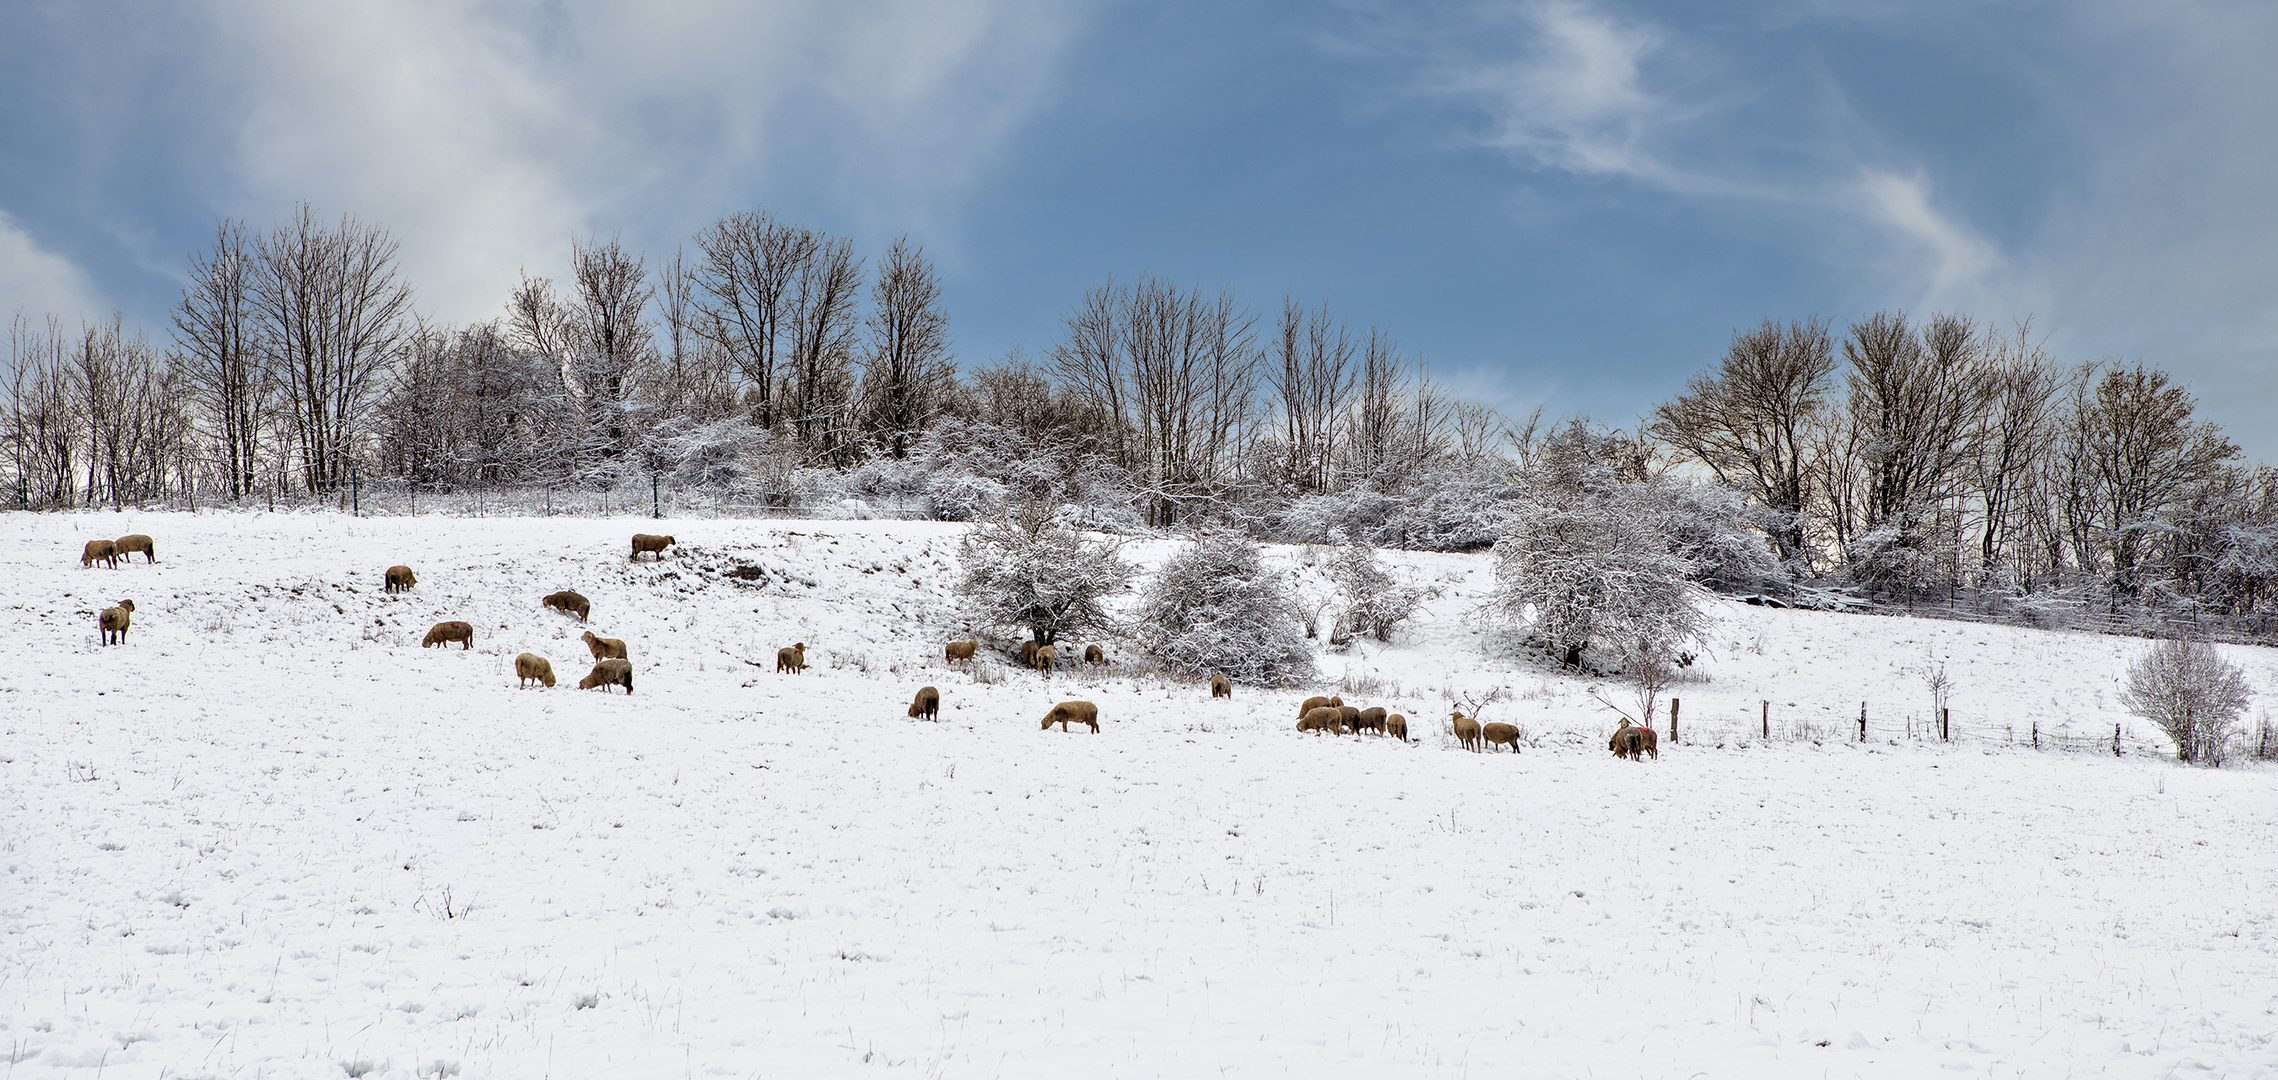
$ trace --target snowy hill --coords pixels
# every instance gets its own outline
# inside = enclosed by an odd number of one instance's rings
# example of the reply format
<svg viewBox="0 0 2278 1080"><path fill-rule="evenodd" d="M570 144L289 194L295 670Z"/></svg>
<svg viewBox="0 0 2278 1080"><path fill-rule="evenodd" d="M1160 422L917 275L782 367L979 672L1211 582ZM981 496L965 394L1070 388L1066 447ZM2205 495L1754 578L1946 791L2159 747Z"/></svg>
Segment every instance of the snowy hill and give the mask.
<svg viewBox="0 0 2278 1080"><path fill-rule="evenodd" d="M1796 1076L2278 1076L2278 796L2265 769L2183 769L2112 701L2137 640L1717 603L1711 644L1678 687L1684 739L1642 765L1610 758L1603 743L1625 694L1502 652L1476 612L1493 578L1488 558L1384 553L1406 583L1438 592L1397 641L1323 653L1321 686L1211 700L1203 687L1142 674L1113 639L1106 671L1021 672L999 652L967 670L943 665L941 643L969 632L951 593L962 526L929 523L397 518L213 514L0 516L0 616L12 655L0 669L0 1033L12 1077L113 1076ZM1409 715L1416 743L1293 732L1298 699L1337 691ZM1465 754L1444 730L1449 699L1503 690L1484 716L1526 728L1524 754ZM579 692L585 629L629 643L637 693ZM81 569L82 542L140 530L156 536L160 562ZM1075 697L1100 704L1103 734L1038 732L1049 705ZM1927 668L1950 674L1957 742L1930 741ZM126 646L98 645L94 612L124 597L138 602ZM1326 594L1320 551L1270 549L1307 592ZM551 658L560 687L518 689L512 659L526 650ZM2278 655L2226 646L2265 696L2278 690ZM474 648L418 648L428 625L451 618L476 627ZM681 543L659 563L626 561L631 532L673 533ZM537 604L562 587L592 598L590 627ZM944 693L940 723L907 719L910 694L929 683ZM400 561L420 574L412 593L383 595L381 571ZM806 642L810 670L777 675L775 649ZM1125 554L1150 566L1174 545L1141 540Z"/></svg>

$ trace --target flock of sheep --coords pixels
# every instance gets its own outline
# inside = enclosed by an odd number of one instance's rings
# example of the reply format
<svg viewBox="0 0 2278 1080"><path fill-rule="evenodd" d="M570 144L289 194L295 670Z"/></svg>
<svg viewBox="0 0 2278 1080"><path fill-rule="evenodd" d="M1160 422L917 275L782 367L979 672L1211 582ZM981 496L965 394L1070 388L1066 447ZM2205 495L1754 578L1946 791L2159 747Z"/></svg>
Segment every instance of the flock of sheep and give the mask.
<svg viewBox="0 0 2278 1080"><path fill-rule="evenodd" d="M1357 708L1334 696L1314 696L1301 703L1296 731L1320 734L1372 733L1408 741L1407 718L1381 707ZM588 630L582 635L595 663L578 685L580 689L623 687L628 695L633 691L633 672L624 640L600 637ZM1517 753L1520 730L1510 723L1482 723L1456 710L1450 717L1451 730L1463 748L1476 752L1499 744ZM115 570L122 556L139 552L155 563L155 546L150 535L134 534L111 540L88 541L82 553L83 568L103 561ZM1642 761L1645 756L1658 757L1656 732L1624 719L1608 744L1615 756ZM1090 701L1065 701L1054 706L1041 721L1043 730L1080 723L1099 733L1099 708ZM98 613L103 645L123 644L135 605L131 598ZM557 685L549 659L526 651L514 659L520 687ZM422 648L454 643L471 650L474 629L469 622L452 620L436 623L422 640ZM541 598L541 605L589 621L590 600L565 589ZM1023 642L1020 661L1050 677L1059 657L1055 645ZM937 721L942 693L930 684L920 689L908 708L909 717ZM635 534L631 541L631 558L637 562L644 552L658 559L677 541L670 535ZM408 591L418 583L412 568L397 564L384 573L384 592L391 594ZM778 651L776 672L797 674L806 670L805 642ZM972 662L980 646L976 640L948 642L944 655L948 663ZM1233 683L1221 673L1210 680L1212 698L1231 698ZM1104 649L1094 643L1084 648L1084 665L1107 665Z"/></svg>

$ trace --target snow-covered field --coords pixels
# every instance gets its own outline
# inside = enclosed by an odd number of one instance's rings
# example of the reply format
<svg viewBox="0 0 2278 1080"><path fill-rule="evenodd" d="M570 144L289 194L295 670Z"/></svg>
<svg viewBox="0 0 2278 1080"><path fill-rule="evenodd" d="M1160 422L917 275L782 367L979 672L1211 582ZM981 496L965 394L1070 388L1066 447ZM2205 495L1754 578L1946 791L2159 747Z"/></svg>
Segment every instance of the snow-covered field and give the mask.
<svg viewBox="0 0 2278 1080"><path fill-rule="evenodd" d="M1401 641L1324 655L1321 686L1211 701L1203 687L1136 675L944 669L940 643L966 631L949 592L961 527L937 524L99 514L0 517L0 937L0 1077L1546 1076L1563 1077L2278 1076L2278 774L2178 767L2112 703L2122 668L2143 642L1960 624L1719 606L1712 644L1678 690L1685 740L1643 765L1610 758L1593 685L1493 651L1474 611L1492 577L1486 558L1386 554L1409 582L1441 591ZM1337 689L1412 717L1418 743L1294 733L1297 700ZM592 630L630 643L637 693L580 692L583 628L536 601L569 586L593 598ZM1444 731L1447 696L1511 690L1485 714L1529 730L1524 754L1464 754ZM137 530L157 536L159 563L82 570L81 542ZM1926 666L1950 672L1958 743L1927 742ZM1097 700L1105 733L1038 731L1052 701ZM123 597L139 604L126 646L99 647L93 612ZM511 659L526 649L552 658L561 687L517 689ZM682 545L656 566L625 560L632 531L676 533ZM426 627L447 618L476 626L474 650L418 648ZM2232 647L2263 693L2278 691L2278 656ZM904 716L923 683L946 697L938 725ZM415 592L383 596L381 570L402 561L421 575ZM1304 550L1274 550L1308 591L1326 589ZM776 648L807 642L810 671L776 675ZM2030 749L2036 725L2104 751ZM1171 549L1151 540L1128 548L1145 565Z"/></svg>

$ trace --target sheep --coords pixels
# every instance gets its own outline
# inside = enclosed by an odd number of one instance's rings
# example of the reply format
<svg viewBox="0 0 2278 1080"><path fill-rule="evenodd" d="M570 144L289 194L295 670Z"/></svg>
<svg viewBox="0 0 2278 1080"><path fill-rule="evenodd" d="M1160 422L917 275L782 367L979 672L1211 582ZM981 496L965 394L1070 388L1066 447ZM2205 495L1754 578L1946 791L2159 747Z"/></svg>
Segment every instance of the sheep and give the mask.
<svg viewBox="0 0 2278 1080"><path fill-rule="evenodd" d="M1608 746L1617 757L1625 757L1641 762L1648 753L1657 760L1657 733L1650 726L1635 726L1626 718L1621 721Z"/></svg>
<svg viewBox="0 0 2278 1080"><path fill-rule="evenodd" d="M542 597L542 606L556 609L565 613L577 615L583 623L587 621L590 610L590 603L588 599L572 590L564 590Z"/></svg>
<svg viewBox="0 0 2278 1080"><path fill-rule="evenodd" d="M520 687L527 688L531 682L536 681L549 688L556 685L556 679L549 661L545 658L532 653L525 652L517 656L515 665Z"/></svg>
<svg viewBox="0 0 2278 1080"><path fill-rule="evenodd" d="M624 640L599 637L587 630L581 637L595 660L616 659L630 659Z"/></svg>
<svg viewBox="0 0 2278 1080"><path fill-rule="evenodd" d="M1095 644L1086 646L1083 656L1083 663L1090 665L1098 665L1105 666L1108 662L1101 647Z"/></svg>
<svg viewBox="0 0 2278 1080"><path fill-rule="evenodd" d="M777 672L781 673L787 671L794 674L802 672L806 665L804 657L805 643L797 643L792 647L779 650Z"/></svg>
<svg viewBox="0 0 2278 1080"><path fill-rule="evenodd" d="M940 706L940 694L937 688L932 686L925 686L919 690L909 708L908 715L912 718L922 718L928 720L937 720Z"/></svg>
<svg viewBox="0 0 2278 1080"><path fill-rule="evenodd" d="M1050 730L1054 723L1059 723L1063 732L1069 731L1068 726L1071 722L1088 724L1096 735L1100 730L1097 705L1088 701L1065 701L1054 706L1043 719L1041 730Z"/></svg>
<svg viewBox="0 0 2278 1080"><path fill-rule="evenodd" d="M1051 645L1038 646L1034 653L1034 666L1049 678L1056 662L1056 647Z"/></svg>
<svg viewBox="0 0 2278 1080"><path fill-rule="evenodd" d="M145 534L131 534L115 540L116 550L122 558L137 552L144 553L148 563L155 563L155 554L154 543L151 537Z"/></svg>
<svg viewBox="0 0 2278 1080"><path fill-rule="evenodd" d="M391 594L407 591L416 585L417 581L412 569L404 565L395 565L387 569L384 576L384 592Z"/></svg>
<svg viewBox="0 0 2278 1080"><path fill-rule="evenodd" d="M1035 655L1040 645L1033 640L1022 642L1020 653L1022 666L1034 668L1035 664Z"/></svg>
<svg viewBox="0 0 2278 1080"><path fill-rule="evenodd" d="M1451 725L1454 733L1463 749L1478 751L1481 738L1480 722L1472 718L1466 717L1458 711L1451 714Z"/></svg>
<svg viewBox="0 0 2278 1080"><path fill-rule="evenodd" d="M122 644L131 621L131 612L136 609L132 599L120 601L118 605L101 611L97 617L103 645L109 645L114 643Z"/></svg>
<svg viewBox="0 0 2278 1080"><path fill-rule="evenodd" d="M948 642L945 648L945 662L953 663L963 661L969 662L973 660L977 650L978 642L972 640Z"/></svg>
<svg viewBox="0 0 2278 1080"><path fill-rule="evenodd" d="M623 685L629 695L633 692L632 667L626 659L605 659L597 662L590 673L579 684L580 689L602 688L606 691L610 685Z"/></svg>
<svg viewBox="0 0 2278 1080"><path fill-rule="evenodd" d="M1392 714L1386 718L1386 735L1397 738L1404 743L1408 741L1407 722L1403 714Z"/></svg>
<svg viewBox="0 0 2278 1080"><path fill-rule="evenodd" d="M87 542L83 550L82 562L83 568L91 567L95 562L106 562L115 570L118 565L118 550L115 540L93 540Z"/></svg>
<svg viewBox="0 0 2278 1080"><path fill-rule="evenodd" d="M1501 722L1491 722L1482 727L1482 735L1487 745L1507 745L1514 754L1520 751L1517 745L1519 730L1515 725Z"/></svg>
<svg viewBox="0 0 2278 1080"><path fill-rule="evenodd" d="M1301 704L1298 714L1301 719L1310 713L1315 709L1329 706L1332 699L1326 696L1314 696L1307 699Z"/></svg>
<svg viewBox="0 0 2278 1080"><path fill-rule="evenodd" d="M1355 707L1339 705L1334 707L1339 712L1341 729L1340 733L1346 730L1358 733L1361 710Z"/></svg>
<svg viewBox="0 0 2278 1080"><path fill-rule="evenodd" d="M1314 732L1327 731L1333 734L1341 734L1342 716L1337 708L1322 705L1306 713L1297 724L1297 730Z"/></svg>
<svg viewBox="0 0 2278 1080"><path fill-rule="evenodd" d="M631 541L631 559L637 561L639 555L645 552L653 553L657 560L661 560L662 554L666 548L676 543L673 536L645 534L635 534Z"/></svg>
<svg viewBox="0 0 2278 1080"><path fill-rule="evenodd" d="M1230 698L1232 693L1233 685L1230 679L1222 674L1217 674L1212 677L1210 685L1212 698Z"/></svg>
<svg viewBox="0 0 2278 1080"><path fill-rule="evenodd" d="M1388 711L1380 707L1373 707L1359 712L1355 727L1356 731L1372 730L1381 735L1385 732Z"/></svg>
<svg viewBox="0 0 2278 1080"><path fill-rule="evenodd" d="M422 648L430 647L455 641L463 643L463 651L471 648L473 628L469 623L462 621L446 621L435 624L423 639Z"/></svg>

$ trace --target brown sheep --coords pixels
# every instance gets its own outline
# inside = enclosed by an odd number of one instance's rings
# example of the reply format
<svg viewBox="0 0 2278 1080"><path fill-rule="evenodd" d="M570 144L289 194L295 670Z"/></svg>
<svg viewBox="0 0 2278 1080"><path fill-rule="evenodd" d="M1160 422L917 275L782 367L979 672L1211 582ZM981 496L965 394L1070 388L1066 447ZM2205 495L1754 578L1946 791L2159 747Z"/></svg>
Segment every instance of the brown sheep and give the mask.
<svg viewBox="0 0 2278 1080"><path fill-rule="evenodd" d="M1458 711L1451 714L1451 723L1453 731L1463 749L1478 751L1481 739L1481 732L1479 722L1473 718L1467 717Z"/></svg>
<svg viewBox="0 0 2278 1080"><path fill-rule="evenodd" d="M470 649L474 631L472 625L463 621L446 621L435 624L427 634L422 644L424 648L455 641L463 643L463 651Z"/></svg>
<svg viewBox="0 0 2278 1080"><path fill-rule="evenodd" d="M1322 706L1309 711L1298 723L1297 730L1316 732L1326 731L1335 734L1341 734L1342 718L1340 711L1334 707Z"/></svg>
<svg viewBox="0 0 2278 1080"><path fill-rule="evenodd" d="M1211 694L1213 699L1231 697L1233 686L1232 681L1222 674L1212 676L1211 683Z"/></svg>
<svg viewBox="0 0 2278 1080"><path fill-rule="evenodd" d="M515 661L515 667L520 681L519 686L526 689L532 681L537 681L550 688L556 685L556 679L549 661L545 658L532 653L519 654Z"/></svg>
<svg viewBox="0 0 2278 1080"><path fill-rule="evenodd" d="M1098 665L1105 666L1108 662L1101 647L1095 644L1086 646L1083 656L1083 662L1088 665Z"/></svg>
<svg viewBox="0 0 2278 1080"><path fill-rule="evenodd" d="M1408 739L1407 722L1403 714L1392 714L1386 718L1386 734L1396 738L1405 743Z"/></svg>
<svg viewBox="0 0 2278 1080"><path fill-rule="evenodd" d="M1057 654L1056 647L1051 645L1042 645L1035 650L1033 663L1036 668L1049 678L1055 665Z"/></svg>
<svg viewBox="0 0 2278 1080"><path fill-rule="evenodd" d="M908 715L912 718L922 718L928 720L937 720L940 706L940 694L937 688L927 685L919 691L909 707Z"/></svg>
<svg viewBox="0 0 2278 1080"><path fill-rule="evenodd" d="M1301 719L1315 709L1330 706L1332 699L1326 696L1315 696L1307 699L1300 705L1299 714Z"/></svg>
<svg viewBox="0 0 2278 1080"><path fill-rule="evenodd" d="M387 569L384 578L384 591L391 594L407 591L416 585L417 581L412 569L404 565L396 565Z"/></svg>
<svg viewBox="0 0 2278 1080"><path fill-rule="evenodd" d="M1022 666L1034 668L1035 664L1035 656L1039 646L1037 642L1031 640L1022 642L1020 653Z"/></svg>
<svg viewBox="0 0 2278 1080"><path fill-rule="evenodd" d="M645 534L635 534L631 541L631 558L637 561L639 555L645 552L653 553L657 560L661 560L662 554L666 548L676 543L672 536Z"/></svg>
<svg viewBox="0 0 2278 1080"><path fill-rule="evenodd" d="M618 659L599 660L588 675L579 684L579 689L605 688L614 685L623 685L629 695L633 692L632 667L628 660Z"/></svg>
<svg viewBox="0 0 2278 1080"><path fill-rule="evenodd" d="M1359 712L1355 726L1356 731L1374 731L1381 735L1385 732L1386 726L1387 710L1380 707L1373 707Z"/></svg>
<svg viewBox="0 0 2278 1080"><path fill-rule="evenodd" d="M793 647L779 650L777 672L781 673L787 671L794 674L802 672L806 665L804 655L805 643L797 643Z"/></svg>
<svg viewBox="0 0 2278 1080"><path fill-rule="evenodd" d="M587 621L590 610L590 601L573 590L564 590L542 597L542 606L556 609L565 613L577 615L583 623Z"/></svg>
<svg viewBox="0 0 2278 1080"><path fill-rule="evenodd" d="M121 600L117 606L104 609L99 613L98 620L103 646L115 643L122 644L131 621L131 612L136 608L133 600Z"/></svg>
<svg viewBox="0 0 2278 1080"><path fill-rule="evenodd" d="M595 660L616 659L630 659L624 640L598 637L589 630L581 636Z"/></svg>
<svg viewBox="0 0 2278 1080"><path fill-rule="evenodd" d="M952 663L960 661L969 662L974 659L978 645L977 641L968 640L948 642L945 648L945 660Z"/></svg>
<svg viewBox="0 0 2278 1080"><path fill-rule="evenodd" d="M82 562L83 568L90 567L97 562L107 562L114 570L118 564L118 550L115 540L93 540L87 542L83 550Z"/></svg>
<svg viewBox="0 0 2278 1080"><path fill-rule="evenodd" d="M1482 735L1487 745L1507 745L1514 754L1520 751L1517 745L1520 730L1514 725L1501 722L1491 722L1482 727Z"/></svg>
<svg viewBox="0 0 2278 1080"><path fill-rule="evenodd" d="M1337 709L1340 715L1340 722L1342 729L1357 732L1361 710L1355 707L1341 705L1332 707Z"/></svg>
<svg viewBox="0 0 2278 1080"><path fill-rule="evenodd" d="M123 558L137 552L144 553L146 557L146 562L155 563L154 543L151 537L145 534L131 534L120 538L114 542L118 553Z"/></svg>
<svg viewBox="0 0 2278 1080"><path fill-rule="evenodd" d="M1088 724L1096 735L1100 730L1097 705L1088 701L1065 701L1054 706L1042 721L1041 730L1049 730L1054 723L1059 723L1063 732L1068 731L1070 722Z"/></svg>
<svg viewBox="0 0 2278 1080"><path fill-rule="evenodd" d="M1625 717L1608 744L1616 756L1641 761L1648 754L1658 760L1657 734L1651 727L1635 726Z"/></svg>

